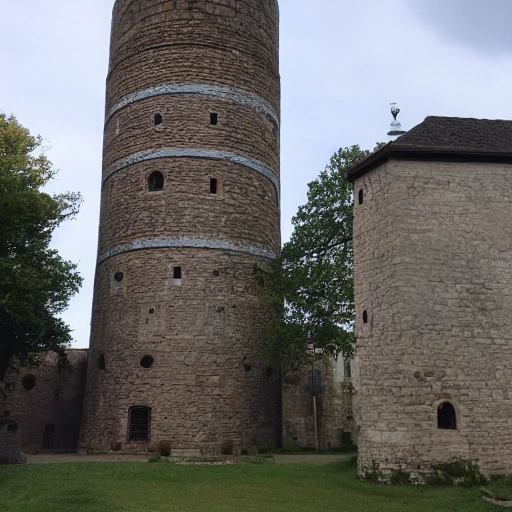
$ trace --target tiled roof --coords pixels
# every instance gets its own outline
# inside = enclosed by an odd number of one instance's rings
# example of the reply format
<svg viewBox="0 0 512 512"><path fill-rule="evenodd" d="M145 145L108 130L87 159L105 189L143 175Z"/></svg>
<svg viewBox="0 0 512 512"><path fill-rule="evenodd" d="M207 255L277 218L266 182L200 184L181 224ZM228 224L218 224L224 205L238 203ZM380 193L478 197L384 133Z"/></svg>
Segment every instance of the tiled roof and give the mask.
<svg viewBox="0 0 512 512"><path fill-rule="evenodd" d="M442 148L449 148L468 149L486 151L499 151L512 152L512 121L448 117L429 116L421 123L395 140L392 145L398 146L406 145Z"/></svg>
<svg viewBox="0 0 512 512"><path fill-rule="evenodd" d="M512 163L512 121L465 118L429 116L424 121L351 168L347 174L348 181L352 181L382 164L390 158L419 160L500 162Z"/></svg>

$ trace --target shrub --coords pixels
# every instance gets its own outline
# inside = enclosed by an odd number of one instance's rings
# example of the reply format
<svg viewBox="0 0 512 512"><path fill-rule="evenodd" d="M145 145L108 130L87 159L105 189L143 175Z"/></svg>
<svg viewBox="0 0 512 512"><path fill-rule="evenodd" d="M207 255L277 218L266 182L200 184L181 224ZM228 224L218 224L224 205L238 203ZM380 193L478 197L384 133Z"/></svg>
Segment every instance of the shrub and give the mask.
<svg viewBox="0 0 512 512"><path fill-rule="evenodd" d="M459 485L468 487L472 486L485 484L487 480L481 473L478 465L471 461L463 459L459 459L451 462L432 465L430 473L426 475L425 482L429 485Z"/></svg>
<svg viewBox="0 0 512 512"><path fill-rule="evenodd" d="M361 479L365 481L375 483L383 481L384 479L383 475L376 461L372 459L372 465L370 469L365 469L361 475Z"/></svg>
<svg viewBox="0 0 512 512"><path fill-rule="evenodd" d="M159 455L165 457L169 457L171 453L171 446L169 442L165 441L160 441L159 445L158 446L158 451Z"/></svg>
<svg viewBox="0 0 512 512"><path fill-rule="evenodd" d="M411 482L411 474L401 469L392 472L390 476L389 482L393 485L409 485Z"/></svg>
<svg viewBox="0 0 512 512"><path fill-rule="evenodd" d="M148 445L148 452L151 453L158 453L159 443L155 442L150 442Z"/></svg>
<svg viewBox="0 0 512 512"><path fill-rule="evenodd" d="M232 440L227 440L222 443L221 448L221 454L224 455L233 455L233 453L234 445Z"/></svg>

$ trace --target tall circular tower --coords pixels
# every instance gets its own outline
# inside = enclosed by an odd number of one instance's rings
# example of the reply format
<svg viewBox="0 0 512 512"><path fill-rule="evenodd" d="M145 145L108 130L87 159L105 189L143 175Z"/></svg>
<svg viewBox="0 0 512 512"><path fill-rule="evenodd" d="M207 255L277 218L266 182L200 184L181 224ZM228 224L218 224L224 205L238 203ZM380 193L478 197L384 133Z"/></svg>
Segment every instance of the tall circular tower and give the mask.
<svg viewBox="0 0 512 512"><path fill-rule="evenodd" d="M265 443L275 443L279 435L278 380L265 360L265 339L267 314L262 287L254 277L254 266L267 264L279 249L279 137L278 0L116 0L113 11L110 64L107 82L101 214L91 333L90 357L81 438L81 450L146 450L151 443L169 442L174 453L234 453Z"/></svg>

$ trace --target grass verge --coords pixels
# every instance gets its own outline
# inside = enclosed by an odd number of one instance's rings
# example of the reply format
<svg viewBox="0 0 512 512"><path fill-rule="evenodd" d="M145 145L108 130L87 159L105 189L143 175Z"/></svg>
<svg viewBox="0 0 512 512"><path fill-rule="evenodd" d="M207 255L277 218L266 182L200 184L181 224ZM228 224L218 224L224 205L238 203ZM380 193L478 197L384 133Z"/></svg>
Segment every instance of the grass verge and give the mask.
<svg viewBox="0 0 512 512"><path fill-rule="evenodd" d="M5 512L167 512L171 511L188 512L203 511L272 512L302 512L489 512L503 509L481 500L478 488L410 486L392 486L359 482L354 464L349 462L341 462L324 466L305 464L277 465L267 464L203 466L168 464L126 463L91 463L34 465L11 467L0 467L0 511Z"/></svg>

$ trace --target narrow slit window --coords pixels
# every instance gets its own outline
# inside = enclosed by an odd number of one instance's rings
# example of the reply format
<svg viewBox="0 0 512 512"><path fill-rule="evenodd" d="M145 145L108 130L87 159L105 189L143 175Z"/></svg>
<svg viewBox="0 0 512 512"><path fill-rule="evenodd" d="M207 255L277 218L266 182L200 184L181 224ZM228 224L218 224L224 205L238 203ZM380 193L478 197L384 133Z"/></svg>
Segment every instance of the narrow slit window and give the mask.
<svg viewBox="0 0 512 512"><path fill-rule="evenodd" d="M455 430L457 429L456 422L456 414L455 409L450 402L444 402L439 405L437 411L438 429L446 429Z"/></svg>
<svg viewBox="0 0 512 512"><path fill-rule="evenodd" d="M363 189L360 189L358 195L358 204L361 205L363 204L364 200L364 193Z"/></svg>
<svg viewBox="0 0 512 512"><path fill-rule="evenodd" d="M159 125L162 124L163 120L163 116L161 114L157 113L154 117L154 123L155 125Z"/></svg>
<svg viewBox="0 0 512 512"><path fill-rule="evenodd" d="M210 113L210 125L217 125L218 123L218 114L216 113Z"/></svg>
<svg viewBox="0 0 512 512"><path fill-rule="evenodd" d="M351 372L351 367L350 360L348 359L344 359L344 376L346 379L350 379L352 377Z"/></svg>
<svg viewBox="0 0 512 512"><path fill-rule="evenodd" d="M181 267L178 266L173 268L173 278L176 279L182 279L182 271Z"/></svg>
<svg viewBox="0 0 512 512"><path fill-rule="evenodd" d="M210 181L210 193L213 194L217 194L218 192L218 183L217 178L211 178Z"/></svg>
<svg viewBox="0 0 512 512"><path fill-rule="evenodd" d="M164 178L162 173L158 171L154 171L149 175L148 180L148 190L151 191L155 191L162 190L164 186Z"/></svg>
<svg viewBox="0 0 512 512"><path fill-rule="evenodd" d="M365 309L363 312L363 323L366 324L368 323L368 313Z"/></svg>
<svg viewBox="0 0 512 512"><path fill-rule="evenodd" d="M129 411L129 442L149 442L150 436L150 424L151 408L138 406L136 407L131 407Z"/></svg>

